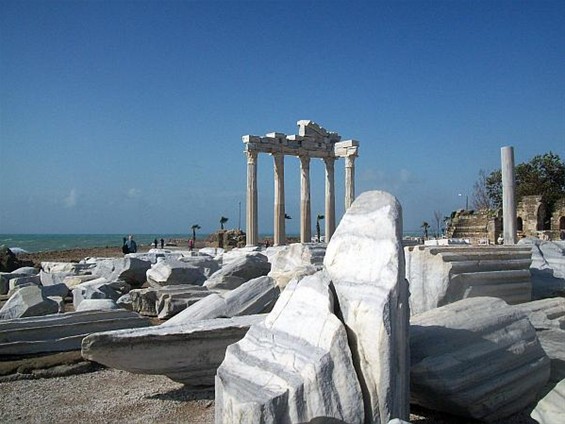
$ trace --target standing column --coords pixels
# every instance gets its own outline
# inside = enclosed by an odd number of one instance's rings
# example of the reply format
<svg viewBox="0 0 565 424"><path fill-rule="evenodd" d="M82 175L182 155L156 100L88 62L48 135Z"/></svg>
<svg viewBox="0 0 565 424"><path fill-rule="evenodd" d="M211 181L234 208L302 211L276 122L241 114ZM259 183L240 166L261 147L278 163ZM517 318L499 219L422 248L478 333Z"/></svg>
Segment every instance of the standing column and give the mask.
<svg viewBox="0 0 565 424"><path fill-rule="evenodd" d="M334 172L335 157L330 157L328 158L324 158L326 172L325 191L325 242L328 243L335 229L335 195Z"/></svg>
<svg viewBox="0 0 565 424"><path fill-rule="evenodd" d="M355 199L355 167L354 163L356 156L350 155L345 157L345 211L349 208Z"/></svg>
<svg viewBox="0 0 565 424"><path fill-rule="evenodd" d="M277 246L286 244L285 227L284 178L284 155L281 153L273 153L274 163L274 197L275 195L274 204L274 245Z"/></svg>
<svg viewBox="0 0 565 424"><path fill-rule="evenodd" d="M301 194L300 203L301 207L300 212L301 212L300 231L301 243L307 243L311 241L311 211L310 188L310 176L309 172L310 168L310 157L306 156L300 156L301 186Z"/></svg>
<svg viewBox="0 0 565 424"><path fill-rule="evenodd" d="M509 146L501 147L501 161L503 200L503 231L504 245L514 245L517 241L517 237L516 226L517 216L515 196L515 178L514 155L513 147Z"/></svg>
<svg viewBox="0 0 565 424"><path fill-rule="evenodd" d="M247 170L246 217L246 246L256 246L257 244L258 229L257 198L257 152L251 151L246 151L247 157Z"/></svg>

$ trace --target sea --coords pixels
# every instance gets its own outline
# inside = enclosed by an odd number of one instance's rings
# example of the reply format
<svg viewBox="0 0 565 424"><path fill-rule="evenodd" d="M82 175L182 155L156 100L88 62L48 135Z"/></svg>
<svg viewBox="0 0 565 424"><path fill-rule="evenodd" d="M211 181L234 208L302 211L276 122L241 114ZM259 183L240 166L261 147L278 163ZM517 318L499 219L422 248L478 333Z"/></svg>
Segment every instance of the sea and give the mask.
<svg viewBox="0 0 565 424"><path fill-rule="evenodd" d="M123 237L127 237L127 234L0 234L0 245L4 245L13 251L33 253L47 251L56 251L80 248L111 247L120 247L123 242ZM159 242L162 237L167 243L167 240L177 240L181 239L188 240L192 235L184 234L134 234L134 240L141 246L150 246L156 238ZM206 238L208 234L197 233L198 239Z"/></svg>
<svg viewBox="0 0 565 424"><path fill-rule="evenodd" d="M80 248L113 247L119 247L122 245L124 234L0 234L0 246L4 245L9 248L15 253L33 253L47 251L56 251ZM169 240L187 240L193 236L192 234L135 234L134 239L139 246L150 246L156 238L159 242L162 237L165 241L165 243ZM202 233L198 233L196 237L200 240L208 238L209 234ZM268 237L272 238L272 234L259 234L260 238ZM296 234L288 234L287 237L300 237ZM411 233L404 233L405 237L416 235Z"/></svg>

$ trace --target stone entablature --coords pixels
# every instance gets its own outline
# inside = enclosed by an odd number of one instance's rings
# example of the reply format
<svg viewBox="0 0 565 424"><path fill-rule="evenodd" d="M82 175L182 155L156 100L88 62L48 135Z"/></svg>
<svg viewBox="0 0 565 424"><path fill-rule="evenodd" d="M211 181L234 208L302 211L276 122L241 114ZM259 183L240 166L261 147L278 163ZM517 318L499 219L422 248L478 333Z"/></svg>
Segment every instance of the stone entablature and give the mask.
<svg viewBox="0 0 565 424"><path fill-rule="evenodd" d="M258 153L273 155L274 165L275 196L274 203L274 245L286 245L285 226L284 165L284 155L297 156L300 160L301 199L300 197L301 213L300 234L302 243L310 242L311 238L310 177L310 158L324 159L325 167L325 235L327 243L335 229L335 195L334 168L335 160L345 157L345 209L347 210L355 198L354 171L354 162L358 154L359 141L353 140L341 141L341 136L335 132L330 132L312 121L301 120L297 122L299 129L299 135L288 135L276 132L269 133L264 136L246 135L242 137L247 158L247 197L246 224L247 246L256 246L258 241L257 167Z"/></svg>

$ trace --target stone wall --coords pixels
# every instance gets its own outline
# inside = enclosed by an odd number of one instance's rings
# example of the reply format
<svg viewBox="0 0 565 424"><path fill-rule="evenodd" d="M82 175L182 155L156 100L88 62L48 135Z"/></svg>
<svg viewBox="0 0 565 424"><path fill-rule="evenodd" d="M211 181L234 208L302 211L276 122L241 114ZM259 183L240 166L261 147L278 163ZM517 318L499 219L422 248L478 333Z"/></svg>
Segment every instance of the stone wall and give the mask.
<svg viewBox="0 0 565 424"><path fill-rule="evenodd" d="M565 197L556 202L554 209L550 222L551 234L551 239L555 240L558 239L562 239L561 237L565 236Z"/></svg>
<svg viewBox="0 0 565 424"><path fill-rule="evenodd" d="M502 220L500 216L494 215L492 211L467 211L462 210L454 212L447 230L447 238L454 238L468 239L471 243L475 244L484 243L487 239L489 244L495 244L502 230L501 224Z"/></svg>

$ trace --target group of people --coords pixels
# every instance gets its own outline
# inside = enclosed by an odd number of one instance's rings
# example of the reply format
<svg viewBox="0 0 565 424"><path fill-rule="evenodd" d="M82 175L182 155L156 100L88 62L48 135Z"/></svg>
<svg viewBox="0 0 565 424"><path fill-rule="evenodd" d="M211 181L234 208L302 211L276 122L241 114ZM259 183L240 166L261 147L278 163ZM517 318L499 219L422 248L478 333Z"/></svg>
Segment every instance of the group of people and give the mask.
<svg viewBox="0 0 565 424"><path fill-rule="evenodd" d="M163 249L164 247L164 240L162 237L160 240L160 248ZM154 239L153 245L154 243L154 248L157 248L158 244L158 240L156 239Z"/></svg>
<svg viewBox="0 0 565 424"><path fill-rule="evenodd" d="M136 253L137 251L137 245L132 235L129 235L127 240L125 236L123 239L122 252L125 254L132 253Z"/></svg>

